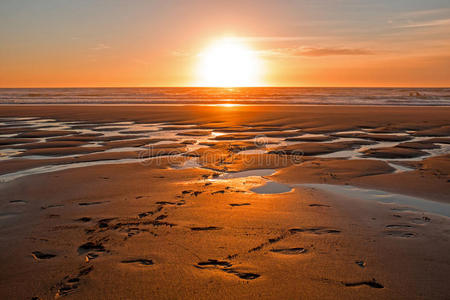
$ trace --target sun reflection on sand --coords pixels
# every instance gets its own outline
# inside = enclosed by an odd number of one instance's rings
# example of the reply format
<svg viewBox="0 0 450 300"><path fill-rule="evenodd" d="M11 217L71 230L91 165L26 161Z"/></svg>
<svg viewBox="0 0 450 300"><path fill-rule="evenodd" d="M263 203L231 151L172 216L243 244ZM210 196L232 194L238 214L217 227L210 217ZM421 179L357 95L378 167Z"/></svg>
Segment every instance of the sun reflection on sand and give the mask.
<svg viewBox="0 0 450 300"><path fill-rule="evenodd" d="M216 106L229 107L235 107L240 105L238 104L230 103L227 103L223 104L219 104Z"/></svg>
<svg viewBox="0 0 450 300"><path fill-rule="evenodd" d="M231 103L218 103L216 104L205 104L204 106L221 107L231 108L234 107L246 106L245 104Z"/></svg>

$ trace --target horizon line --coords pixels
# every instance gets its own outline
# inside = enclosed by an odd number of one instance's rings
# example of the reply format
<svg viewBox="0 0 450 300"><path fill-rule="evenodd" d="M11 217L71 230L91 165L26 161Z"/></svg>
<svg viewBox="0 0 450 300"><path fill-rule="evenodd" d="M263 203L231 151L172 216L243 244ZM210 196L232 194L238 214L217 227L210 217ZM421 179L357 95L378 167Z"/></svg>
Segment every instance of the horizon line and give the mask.
<svg viewBox="0 0 450 300"><path fill-rule="evenodd" d="M104 89L109 88L198 88L225 89L258 88L375 88L373 89L380 88L450 88L450 86L303 86L279 85L281 86L274 85L268 86L228 86L224 87L218 86L183 86L178 86L31 86L9 87L0 87L0 89L64 89L77 88L81 89L96 88Z"/></svg>

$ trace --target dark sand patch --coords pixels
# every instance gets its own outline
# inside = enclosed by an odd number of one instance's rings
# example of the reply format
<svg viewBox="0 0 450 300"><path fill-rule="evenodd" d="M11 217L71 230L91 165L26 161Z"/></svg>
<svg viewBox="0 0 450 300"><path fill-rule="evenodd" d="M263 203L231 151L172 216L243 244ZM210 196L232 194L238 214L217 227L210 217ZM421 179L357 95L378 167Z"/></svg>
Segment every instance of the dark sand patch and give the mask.
<svg viewBox="0 0 450 300"><path fill-rule="evenodd" d="M184 131L177 133L177 135L182 136L207 136L211 134L211 131L204 131L196 130L193 130L189 131Z"/></svg>
<svg viewBox="0 0 450 300"><path fill-rule="evenodd" d="M336 139L335 137L323 135L319 135L321 136L307 136L301 137L303 136L291 138L286 138L285 141L292 141L311 142L319 142L330 141Z"/></svg>
<svg viewBox="0 0 450 300"><path fill-rule="evenodd" d="M446 137L434 137L436 138L432 138L424 141L424 142L437 143L446 144L450 144L450 138Z"/></svg>
<svg viewBox="0 0 450 300"><path fill-rule="evenodd" d="M292 183L302 183L325 182L339 182L343 183L349 179L388 173L391 173L395 170L384 161L365 159L350 160L336 159L332 159L328 160L316 160L306 161L300 164L288 167L281 170L276 174L271 177L281 182Z"/></svg>
<svg viewBox="0 0 450 300"><path fill-rule="evenodd" d="M146 138L146 136L142 135L122 135L108 136L104 136L100 133L96 134L83 134L64 136L46 139L49 141L77 141L98 142L104 142L111 141L126 140L133 139Z"/></svg>
<svg viewBox="0 0 450 300"><path fill-rule="evenodd" d="M332 135L337 137L354 138L358 138L371 140L376 141L397 142L404 141L412 139L412 137L405 135L386 134L358 133L337 133Z"/></svg>
<svg viewBox="0 0 450 300"><path fill-rule="evenodd" d="M28 131L20 133L15 136L17 138L39 138L54 137L59 136L70 135L76 133L75 131L71 131L67 130L68 131L62 130L34 130L32 131Z"/></svg>
<svg viewBox="0 0 450 300"><path fill-rule="evenodd" d="M62 156L67 155L82 154L98 152L104 151L107 148L103 147L80 147L68 146L66 147L43 148L33 148L25 151L14 156L17 157L21 157L34 155L49 156Z"/></svg>
<svg viewBox="0 0 450 300"><path fill-rule="evenodd" d="M253 139L259 135L255 134L249 134L241 133L237 133L235 134L226 134L218 136L215 137L216 140L244 140Z"/></svg>
<svg viewBox="0 0 450 300"><path fill-rule="evenodd" d="M363 145L368 145L372 144L371 142L359 141L350 141L346 142L319 143L302 143L284 146L277 147L269 152L275 154L297 155L301 155L310 156L317 155L326 154L338 151L347 150L353 149Z"/></svg>
<svg viewBox="0 0 450 300"><path fill-rule="evenodd" d="M131 147L139 147L144 146L149 144L153 144L161 141L165 141L165 139L145 138L143 139L133 139L121 140L105 142L101 143L107 148L112 148Z"/></svg>
<svg viewBox="0 0 450 300"><path fill-rule="evenodd" d="M421 130L415 132L414 135L419 136L450 136L450 125L446 125L444 126L427 129Z"/></svg>
<svg viewBox="0 0 450 300"><path fill-rule="evenodd" d="M414 149L412 148L404 148L396 146L397 147L384 147L369 149L363 152L365 157L384 158L392 159L401 158L413 158L422 156L427 155L427 153L423 151Z"/></svg>
<svg viewBox="0 0 450 300"><path fill-rule="evenodd" d="M348 131L355 130L359 129L359 127L345 124L346 123L340 123L325 125L321 124L319 124L323 122L319 122L315 121L316 122L309 123L305 123L299 126L301 127L305 126L306 128L301 129L301 132L313 134L332 133L332 132L341 131ZM311 127L315 125L317 126L315 127Z"/></svg>
<svg viewBox="0 0 450 300"><path fill-rule="evenodd" d="M20 138L0 138L0 146L13 145L18 144L22 144L38 142L40 140L36 139Z"/></svg>
<svg viewBox="0 0 450 300"><path fill-rule="evenodd" d="M428 141L419 141L417 142L406 142L398 144L397 147L404 148L419 149L417 150L424 149L435 149L440 148L440 146L435 144Z"/></svg>
<svg viewBox="0 0 450 300"><path fill-rule="evenodd" d="M15 146L15 148L26 149L49 149L56 148L75 147L79 147L87 144L86 142L78 141L49 141L51 142L47 142L31 143L27 144L18 146Z"/></svg>

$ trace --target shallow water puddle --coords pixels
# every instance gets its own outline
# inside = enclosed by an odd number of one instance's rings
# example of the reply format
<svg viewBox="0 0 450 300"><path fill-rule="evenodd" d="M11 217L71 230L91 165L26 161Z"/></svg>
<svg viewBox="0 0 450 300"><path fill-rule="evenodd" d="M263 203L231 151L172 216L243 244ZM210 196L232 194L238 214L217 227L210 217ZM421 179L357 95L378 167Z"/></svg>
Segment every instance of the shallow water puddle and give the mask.
<svg viewBox="0 0 450 300"><path fill-rule="evenodd" d="M396 170L393 172L397 173L411 171L415 169L413 168L412 168L401 165L395 163L387 162L389 165L390 166L394 168Z"/></svg>
<svg viewBox="0 0 450 300"><path fill-rule="evenodd" d="M127 159L109 160L105 160L89 162L71 163L67 164L55 165L50 165L28 169L6 174L0 175L0 183L5 183L25 176L39 174L47 173L65 170L69 169L85 167L98 165L113 164L133 163L142 162L142 160L137 158L138 159Z"/></svg>
<svg viewBox="0 0 450 300"><path fill-rule="evenodd" d="M417 197L391 193L379 190L365 189L352 186L347 186L324 184L295 184L294 186L315 188L339 195L355 199L381 202L386 203L393 203L407 206L411 206L418 209L432 213L445 216L450 217L450 204L433 201Z"/></svg>
<svg viewBox="0 0 450 300"><path fill-rule="evenodd" d="M274 169L256 169L252 170L249 170L237 172L234 172L224 173L218 176L218 179L231 179L248 177L255 176L268 176L272 175L277 171Z"/></svg>
<svg viewBox="0 0 450 300"><path fill-rule="evenodd" d="M192 158L185 161L178 165L172 165L172 168L175 169L179 170L191 168L199 168L203 167L199 164L199 159L197 158Z"/></svg>
<svg viewBox="0 0 450 300"><path fill-rule="evenodd" d="M293 189L290 186L272 181L267 181L264 185L256 187L251 189L252 192L259 194L279 194L289 192Z"/></svg>
<svg viewBox="0 0 450 300"><path fill-rule="evenodd" d="M197 129L197 124L143 123L136 123L132 121L124 121L104 123L69 122L33 117L24 118L2 118L0 124L25 126L31 129L35 127L41 130L64 130L75 131L79 134L100 134L99 139L115 135L135 139L134 135L142 135L146 137L166 139L153 144L158 145L177 143L182 143L187 140L194 140L194 142L186 143L187 152L206 147L211 141L216 142L215 138L224 134L242 133L247 132L221 132L218 128L204 128L200 130L210 130L212 135L199 137L178 136L184 130ZM0 176L0 180L9 181L22 176L44 173L66 169L99 164L110 164L140 161L136 159L116 160L112 159L95 162L83 163L75 163L68 165L48 166L26 170ZM400 142L375 141L373 145L363 145L354 149L348 149L318 156L328 158L367 159L361 152L366 149L399 145ZM428 154L418 158L392 159L368 158L382 160L391 165L398 172L411 171L408 167L397 165L395 161L417 161L429 157L445 154L450 151L450 145L434 143L442 148L423 150ZM265 169L221 174L218 179L229 179L271 175L276 171L271 169ZM260 137L268 149L279 146L303 143L298 141L287 141L285 137L265 137L264 133L267 129L263 129ZM24 152L20 149L15 149L16 146L0 150L0 160L4 161L16 159L15 155ZM31 159L65 158L78 156L82 154L71 154L69 155L31 155L22 158ZM99 149L99 152L124 152L141 150L141 147L118 147L105 150ZM243 155L247 154L256 155L268 152L265 148L243 150L238 153ZM189 161L174 168L203 168L197 161ZM80 147L88 147L103 146L103 141L91 141ZM358 138L335 137L332 142L361 140ZM305 137L323 137L329 135L317 134L305 134L298 131L298 136ZM360 133L367 133L367 129L336 132L341 134ZM409 142L425 140L433 137L413 137ZM44 142L52 137L38 138L38 143ZM1 138L13 137L15 134L2 134ZM399 132L386 134L399 135L408 135L408 133ZM280 130L280 132L295 132L299 129ZM245 142L255 142L254 138L239 140ZM256 132L250 131L246 133L253 136ZM99 132L102 128L108 130ZM72 135L72 131L67 134Z"/></svg>

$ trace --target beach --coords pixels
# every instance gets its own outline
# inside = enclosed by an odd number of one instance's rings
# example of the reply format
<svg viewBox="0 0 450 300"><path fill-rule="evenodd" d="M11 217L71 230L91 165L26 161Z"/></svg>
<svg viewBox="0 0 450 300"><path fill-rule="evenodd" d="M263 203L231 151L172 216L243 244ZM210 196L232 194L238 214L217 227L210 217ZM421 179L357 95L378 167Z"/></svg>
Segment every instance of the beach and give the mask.
<svg viewBox="0 0 450 300"><path fill-rule="evenodd" d="M274 299L445 299L449 297L448 277L450 270L450 107L429 106L235 105L222 105L0 105L0 257L0 295L2 299L229 299L253 298Z"/></svg>

